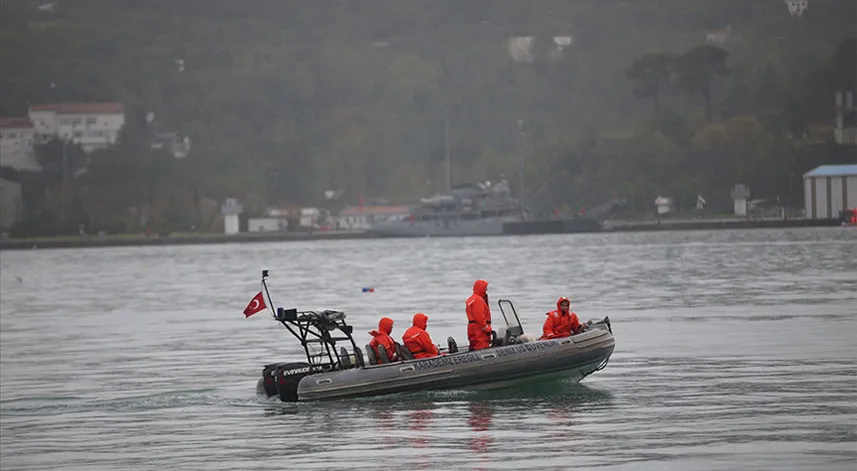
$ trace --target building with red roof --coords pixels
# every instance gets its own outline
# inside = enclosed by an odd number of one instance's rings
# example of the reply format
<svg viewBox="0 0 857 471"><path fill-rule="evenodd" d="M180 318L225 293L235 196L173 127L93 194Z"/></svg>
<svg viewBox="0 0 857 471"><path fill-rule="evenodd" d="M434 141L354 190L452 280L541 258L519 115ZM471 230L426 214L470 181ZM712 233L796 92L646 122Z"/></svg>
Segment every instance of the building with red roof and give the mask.
<svg viewBox="0 0 857 471"><path fill-rule="evenodd" d="M125 122L125 109L123 104L118 102L106 102L74 103L65 103L35 104L29 107L29 118L33 123L40 138L46 140L56 136L68 139L80 143L84 150L89 152L95 149L106 147L118 141L119 133Z"/></svg>

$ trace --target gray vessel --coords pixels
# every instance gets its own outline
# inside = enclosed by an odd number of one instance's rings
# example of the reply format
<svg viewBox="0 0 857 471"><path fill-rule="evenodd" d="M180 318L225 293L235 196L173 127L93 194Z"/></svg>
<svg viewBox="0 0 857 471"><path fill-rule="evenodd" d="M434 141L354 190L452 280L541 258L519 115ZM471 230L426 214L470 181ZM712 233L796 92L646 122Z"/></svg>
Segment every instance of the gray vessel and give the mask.
<svg viewBox="0 0 857 471"><path fill-rule="evenodd" d="M301 343L306 353L306 362L277 363L265 365L256 391L269 397L276 396L285 402L313 401L441 389L490 389L506 387L515 383L540 378L566 378L576 381L604 368L613 352L615 343L609 318L589 323L587 331L565 338L546 340L533 340L524 333L513 304L508 300L500 300L498 304L507 326L497 329L491 348L474 351L459 349L453 337L447 339L448 347L441 350L442 356L415 360L406 349L397 344L399 361L389 362L383 349L378 349L383 358L376 358L371 348L366 347L366 359L352 337L353 328L345 322L345 312L332 310L299 312L295 309L277 308L275 316ZM336 348L337 341L348 346Z"/></svg>
<svg viewBox="0 0 857 471"><path fill-rule="evenodd" d="M402 220L377 223L370 231L382 236L458 236L503 235L505 223L524 221L520 200L512 197L509 185L505 179L495 184L489 182L457 186L444 193L421 199L420 204L414 208L410 217Z"/></svg>

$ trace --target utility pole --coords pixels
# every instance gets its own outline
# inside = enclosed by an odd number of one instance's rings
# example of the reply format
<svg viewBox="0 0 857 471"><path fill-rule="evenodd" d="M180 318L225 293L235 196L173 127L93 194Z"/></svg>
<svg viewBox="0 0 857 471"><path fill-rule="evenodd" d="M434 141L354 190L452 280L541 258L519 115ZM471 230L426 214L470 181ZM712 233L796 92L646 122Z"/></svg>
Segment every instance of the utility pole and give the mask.
<svg viewBox="0 0 857 471"><path fill-rule="evenodd" d="M450 154L449 131L449 110L447 107L444 111L445 123L445 145L446 167L446 189L447 193L451 193L451 165Z"/></svg>
<svg viewBox="0 0 857 471"><path fill-rule="evenodd" d="M66 218L70 217L72 210L72 201L73 199L70 194L70 176L69 161L67 147L67 142L69 138L65 137L60 137L61 141L61 163L62 171L61 192L63 199L64 215Z"/></svg>
<svg viewBox="0 0 857 471"><path fill-rule="evenodd" d="M68 176L69 172L68 165L68 159L66 145L66 137L60 137L61 143L61 156L62 178L62 193L63 197L67 202L68 196Z"/></svg>

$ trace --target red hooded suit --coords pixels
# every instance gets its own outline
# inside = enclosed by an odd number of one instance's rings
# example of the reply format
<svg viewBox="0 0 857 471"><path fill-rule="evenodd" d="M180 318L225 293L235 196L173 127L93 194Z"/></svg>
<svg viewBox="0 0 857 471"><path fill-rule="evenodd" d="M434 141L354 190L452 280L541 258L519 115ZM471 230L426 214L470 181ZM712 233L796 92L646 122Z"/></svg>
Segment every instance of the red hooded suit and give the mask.
<svg viewBox="0 0 857 471"><path fill-rule="evenodd" d="M413 318L413 326L406 330L403 336L403 344L413 355L417 359L434 357L439 355L438 349L426 331L428 317L422 313L416 313Z"/></svg>
<svg viewBox="0 0 857 471"><path fill-rule="evenodd" d="M547 313L547 318L543 327L543 335L539 340L567 337L580 331L581 325L576 314L571 311L569 298L561 297L556 302L557 309ZM567 311L563 311L560 306L564 302L569 302L569 307Z"/></svg>
<svg viewBox="0 0 857 471"><path fill-rule="evenodd" d="M368 333L373 337L369 343L369 345L375 352L376 358L380 358L378 351L378 347L380 346L384 348L390 361L396 361L396 353L395 342L390 336L393 327L394 321L384 316L379 322L378 330L374 330Z"/></svg>
<svg viewBox="0 0 857 471"><path fill-rule="evenodd" d="M477 350L491 347L491 333L492 333L490 309L488 303L487 292L488 282L482 279L474 281L473 294L466 300L466 313L468 321L467 333L470 344L469 346L470 350Z"/></svg>

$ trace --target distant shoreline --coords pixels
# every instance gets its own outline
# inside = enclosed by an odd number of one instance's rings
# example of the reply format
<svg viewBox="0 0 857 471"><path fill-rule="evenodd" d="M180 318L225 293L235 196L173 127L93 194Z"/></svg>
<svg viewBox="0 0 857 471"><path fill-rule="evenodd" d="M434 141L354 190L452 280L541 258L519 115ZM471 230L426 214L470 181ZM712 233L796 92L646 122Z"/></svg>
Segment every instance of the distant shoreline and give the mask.
<svg viewBox="0 0 857 471"><path fill-rule="evenodd" d="M172 236L151 236L123 234L100 237L96 236L74 236L10 239L0 241L0 250L22 250L44 248L75 248L170 245L191 245L237 243L367 239L394 238L375 234L369 231L319 231L315 232L266 232L242 233L230 235L209 233L201 234L184 234ZM837 227L841 225L838 219L753 220L721 218L713 219L649 220L636 221L620 220L605 221L600 231L585 230L549 231L535 230L531 232L523 231L513 235L559 233L598 233L705 230L728 230L805 227Z"/></svg>
<svg viewBox="0 0 857 471"><path fill-rule="evenodd" d="M731 218L701 218L699 219L664 219L659 222L655 220L637 221L618 220L610 221L605 221L603 232L671 231L692 230L718 230L741 229L788 228L813 227L840 227L842 222L838 219L772 219L758 220Z"/></svg>
<svg viewBox="0 0 857 471"><path fill-rule="evenodd" d="M376 237L375 235L364 231L323 231L319 232L257 232L233 234L229 235L212 233L171 235L162 236L156 235L149 236L124 234L101 236L68 236L36 238L8 239L0 242L0 250L19 250L43 248L73 248L139 246L174 245L191 245L260 242L273 242L319 240L361 239Z"/></svg>

